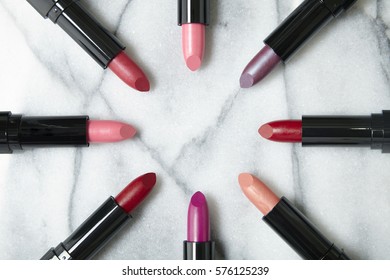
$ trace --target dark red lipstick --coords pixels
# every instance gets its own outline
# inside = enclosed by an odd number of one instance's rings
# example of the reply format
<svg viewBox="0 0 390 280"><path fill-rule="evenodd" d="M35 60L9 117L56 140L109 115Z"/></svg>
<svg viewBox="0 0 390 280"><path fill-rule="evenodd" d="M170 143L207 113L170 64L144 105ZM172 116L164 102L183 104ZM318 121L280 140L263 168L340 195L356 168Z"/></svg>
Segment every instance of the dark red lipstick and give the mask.
<svg viewBox="0 0 390 280"><path fill-rule="evenodd" d="M56 247L49 250L40 260L79 260L90 259L103 247L109 242L120 229L132 219L130 212L136 208L147 196L153 188L156 182L156 174L152 173L147 173L137 178L127 185L125 189L114 198L110 197L81 225L63 242Z"/></svg>
<svg viewBox="0 0 390 280"><path fill-rule="evenodd" d="M270 122L260 127L259 132L262 137L269 140L279 142L287 142L294 143L301 142L303 146L356 146L354 147L364 146L371 147L371 149L380 149L384 153L390 153L390 110L385 110L380 114L371 114L371 116L303 116L302 121L298 120L287 120Z"/></svg>

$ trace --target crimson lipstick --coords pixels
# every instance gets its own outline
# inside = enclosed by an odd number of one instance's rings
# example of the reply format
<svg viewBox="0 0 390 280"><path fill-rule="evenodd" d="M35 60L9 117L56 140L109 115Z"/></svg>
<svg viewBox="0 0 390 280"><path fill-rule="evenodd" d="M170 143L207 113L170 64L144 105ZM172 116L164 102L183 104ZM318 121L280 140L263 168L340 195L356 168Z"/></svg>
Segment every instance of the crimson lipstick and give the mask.
<svg viewBox="0 0 390 280"><path fill-rule="evenodd" d="M247 197L260 211L264 215L263 220L283 239L304 259L313 260L349 260L348 256L331 242L290 202L284 197L280 198L273 193L266 185L253 175L246 173L241 173L238 178L240 186L243 192Z"/></svg>
<svg viewBox="0 0 390 280"><path fill-rule="evenodd" d="M23 150L29 148L60 147L88 147L90 143L99 143L116 142L131 138L136 134L135 128L128 124L115 121L103 121L89 120L89 116L77 116L55 117L54 116L36 117L17 115L10 112L0 112L0 154L10 154L14 151Z"/></svg>
<svg viewBox="0 0 390 280"><path fill-rule="evenodd" d="M53 23L57 24L72 38L104 69L108 67L121 79L128 85L136 90L144 92L149 91L150 85L147 77L132 59L128 57L124 51L125 47L119 40L99 23L82 5L78 0L26 0L45 18L49 18Z"/></svg>
<svg viewBox="0 0 390 280"><path fill-rule="evenodd" d="M112 239L117 232L132 219L129 213L133 210L143 201L153 188L156 182L156 174L152 173L148 173L139 177L134 180L114 198L110 197L81 225L63 242L56 247L49 250L40 260L78 260L91 259L103 247Z"/></svg>
<svg viewBox="0 0 390 280"><path fill-rule="evenodd" d="M184 58L187 66L191 71L195 71L200 68L203 60L205 49L205 40L206 26L209 25L209 18L210 0L178 0L178 25L182 27L182 46Z"/></svg>
<svg viewBox="0 0 390 280"><path fill-rule="evenodd" d="M287 62L293 54L301 48L304 44L307 41L323 27L333 19L337 17L343 12L349 9L357 0L306 0L298 7L264 40L265 46L249 63L244 70L240 78L240 84L242 88L249 88L263 79L281 62Z"/></svg>
<svg viewBox="0 0 390 280"><path fill-rule="evenodd" d="M290 142L292 143L301 142L303 146L354 146L358 147L363 146L371 147L371 149L378 149L385 153L390 153L390 110L385 110L380 114L371 114L371 116L303 116L302 121L298 120L286 120L270 122L261 126L259 130L260 135L266 139L278 142Z"/></svg>
<svg viewBox="0 0 390 280"><path fill-rule="evenodd" d="M210 223L208 206L206 198L202 192L196 192L192 197L189 206L188 210L187 231L187 239L183 245L183 256L184 260L213 260L215 255L215 245L213 241L211 241L210 234Z"/></svg>

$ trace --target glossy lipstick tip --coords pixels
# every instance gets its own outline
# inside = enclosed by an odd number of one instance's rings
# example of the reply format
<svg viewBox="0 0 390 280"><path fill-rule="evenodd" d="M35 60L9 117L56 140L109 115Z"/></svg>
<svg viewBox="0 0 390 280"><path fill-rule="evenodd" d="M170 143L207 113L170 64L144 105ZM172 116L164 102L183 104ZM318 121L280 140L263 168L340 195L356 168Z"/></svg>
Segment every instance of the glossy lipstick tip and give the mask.
<svg viewBox="0 0 390 280"><path fill-rule="evenodd" d="M187 241L194 242L205 242L210 241L210 229L209 212L206 198L202 192L196 192L192 197L189 205L188 212L187 238Z"/></svg>
<svg viewBox="0 0 390 280"><path fill-rule="evenodd" d="M133 137L136 133L136 129L132 126L128 124L120 122L114 121L100 121L92 120L87 122L88 140L89 143L109 143L122 141Z"/></svg>
<svg viewBox="0 0 390 280"><path fill-rule="evenodd" d="M115 201L128 213L129 213L139 205L143 201L153 188L156 183L156 173L147 173L137 178L127 185L125 189L124 189L115 197Z"/></svg>
<svg viewBox="0 0 390 280"><path fill-rule="evenodd" d="M243 192L246 196L263 214L263 215L267 215L276 205L280 200L264 183L254 176L248 173L241 173L238 178L239 184Z"/></svg>
<svg viewBox="0 0 390 280"><path fill-rule="evenodd" d="M150 85L149 80L137 64L129 57L128 57L126 53L122 51L109 63L108 67L121 79L128 85L133 88L137 90L142 92L146 92L150 90Z"/></svg>
<svg viewBox="0 0 390 280"><path fill-rule="evenodd" d="M191 56L186 59L186 64L188 68L192 71L194 71L198 70L201 66L202 62L201 58L195 55Z"/></svg>
<svg viewBox="0 0 390 280"><path fill-rule="evenodd" d="M245 68L240 78L240 84L242 88L249 88L263 79L281 62L281 58L273 51L273 49L266 45L249 63Z"/></svg>
<svg viewBox="0 0 390 280"><path fill-rule="evenodd" d="M269 124L265 124L261 126L258 131L259 133L263 138L268 139L272 138L273 134L273 129Z"/></svg>
<svg viewBox="0 0 390 280"><path fill-rule="evenodd" d="M276 121L265 124L260 127L258 131L261 136L266 139L277 142L299 143L302 142L302 122L299 120L283 120L279 121Z"/></svg>
<svg viewBox="0 0 390 280"><path fill-rule="evenodd" d="M241 75L240 80L240 87L243 88L248 88L252 87L254 83L254 79L253 78L250 74L246 73L245 73Z"/></svg>
<svg viewBox="0 0 390 280"><path fill-rule="evenodd" d="M187 24L182 24L182 46L184 58L187 66L191 71L196 71L201 67L204 55L205 47L205 31L206 27L204 24L192 23Z"/></svg>

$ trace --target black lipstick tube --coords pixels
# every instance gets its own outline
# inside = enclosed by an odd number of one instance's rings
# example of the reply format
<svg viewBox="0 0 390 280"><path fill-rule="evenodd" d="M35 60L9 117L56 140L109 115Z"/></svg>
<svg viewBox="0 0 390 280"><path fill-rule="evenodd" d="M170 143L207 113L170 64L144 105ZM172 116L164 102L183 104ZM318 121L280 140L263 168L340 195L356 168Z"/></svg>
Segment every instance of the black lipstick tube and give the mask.
<svg viewBox="0 0 390 280"><path fill-rule="evenodd" d="M101 67L106 68L111 61L126 47L112 34L101 25L79 2L79 0L26 0L45 18L49 18L53 23L57 24L84 49Z"/></svg>
<svg viewBox="0 0 390 280"><path fill-rule="evenodd" d="M181 26L182 24L197 23L207 25L209 25L210 17L210 0L178 0L178 25Z"/></svg>
<svg viewBox="0 0 390 280"><path fill-rule="evenodd" d="M87 124L89 117L87 116L50 117L25 117L21 115L14 115L10 112L0 112L0 154L10 154L17 150L22 150L26 148L49 147L58 147L63 146L78 147L82 146L86 147L90 146L87 140Z"/></svg>
<svg viewBox="0 0 390 280"><path fill-rule="evenodd" d="M373 114L370 116L302 116L302 145L305 146L359 146L367 146L372 148L370 149L381 149L383 153L390 153L390 110L385 110L380 114Z"/></svg>
<svg viewBox="0 0 390 280"><path fill-rule="evenodd" d="M215 258L215 242L211 241L205 242L196 242L184 241L183 244L183 260L214 260Z"/></svg>
<svg viewBox="0 0 390 280"><path fill-rule="evenodd" d="M349 260L349 258L342 250L338 248L323 235L301 212L284 197L282 197L280 201L263 219L272 229L294 249L296 253L300 255L303 259L312 260Z"/></svg>
<svg viewBox="0 0 390 280"><path fill-rule="evenodd" d="M265 44L272 48L277 55L285 62L310 38L324 26L332 20L351 7L357 0L306 0L287 17L264 41Z"/></svg>
<svg viewBox="0 0 390 280"><path fill-rule="evenodd" d="M124 211L117 203L113 197L111 197L102 205L79 227L63 242L56 247L49 250L40 260L83 260L93 258L99 250L107 244L122 227L130 221L131 216Z"/></svg>

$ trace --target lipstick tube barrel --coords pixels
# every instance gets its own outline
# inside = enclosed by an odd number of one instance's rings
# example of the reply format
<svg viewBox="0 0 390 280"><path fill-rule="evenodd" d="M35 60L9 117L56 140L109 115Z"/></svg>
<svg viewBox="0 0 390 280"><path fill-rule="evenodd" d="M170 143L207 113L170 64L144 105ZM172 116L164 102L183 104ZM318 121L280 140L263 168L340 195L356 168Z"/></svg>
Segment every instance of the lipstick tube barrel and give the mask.
<svg viewBox="0 0 390 280"><path fill-rule="evenodd" d="M319 30L342 12L349 8L357 0L306 0L289 15L264 41L265 44L272 48L275 53L285 62L298 50L303 46L305 42L318 32Z"/></svg>
<svg viewBox="0 0 390 280"><path fill-rule="evenodd" d="M112 34L103 27L79 2L79 0L26 0L45 18L50 18L53 22L57 24L84 49L101 67L106 68L111 61L126 47Z"/></svg>
<svg viewBox="0 0 390 280"><path fill-rule="evenodd" d="M303 259L314 260L348 260L349 258L343 251L339 249L331 242L293 205L283 196L280 201L263 219L270 227L274 229L276 233L290 245Z"/></svg>
<svg viewBox="0 0 390 280"><path fill-rule="evenodd" d="M382 149L383 153L390 153L390 110L384 110L382 114L373 114L370 116L302 116L302 146L322 146L326 145L353 146L369 146L373 149Z"/></svg>
<svg viewBox="0 0 390 280"><path fill-rule="evenodd" d="M215 242L211 241L205 242L196 242L184 241L183 246L183 260L214 260L215 258Z"/></svg>
<svg viewBox="0 0 390 280"><path fill-rule="evenodd" d="M178 25L193 23L198 23L206 25L209 25L210 17L209 11L210 11L210 0L198 0L194 1L186 0L178 0Z"/></svg>
<svg viewBox="0 0 390 280"><path fill-rule="evenodd" d="M88 146L87 137L87 124L89 117L87 116L78 116L56 117L51 116L43 117L25 117L21 115L14 115L10 112L0 112L0 154L5 153L11 153L15 150L23 150L24 148L35 147L80 146Z"/></svg>
<svg viewBox="0 0 390 280"><path fill-rule="evenodd" d="M40 260L78 260L91 259L103 247L107 244L122 227L130 221L131 216L124 211L116 202L112 196L98 209L79 227L63 242L56 247L49 250Z"/></svg>

